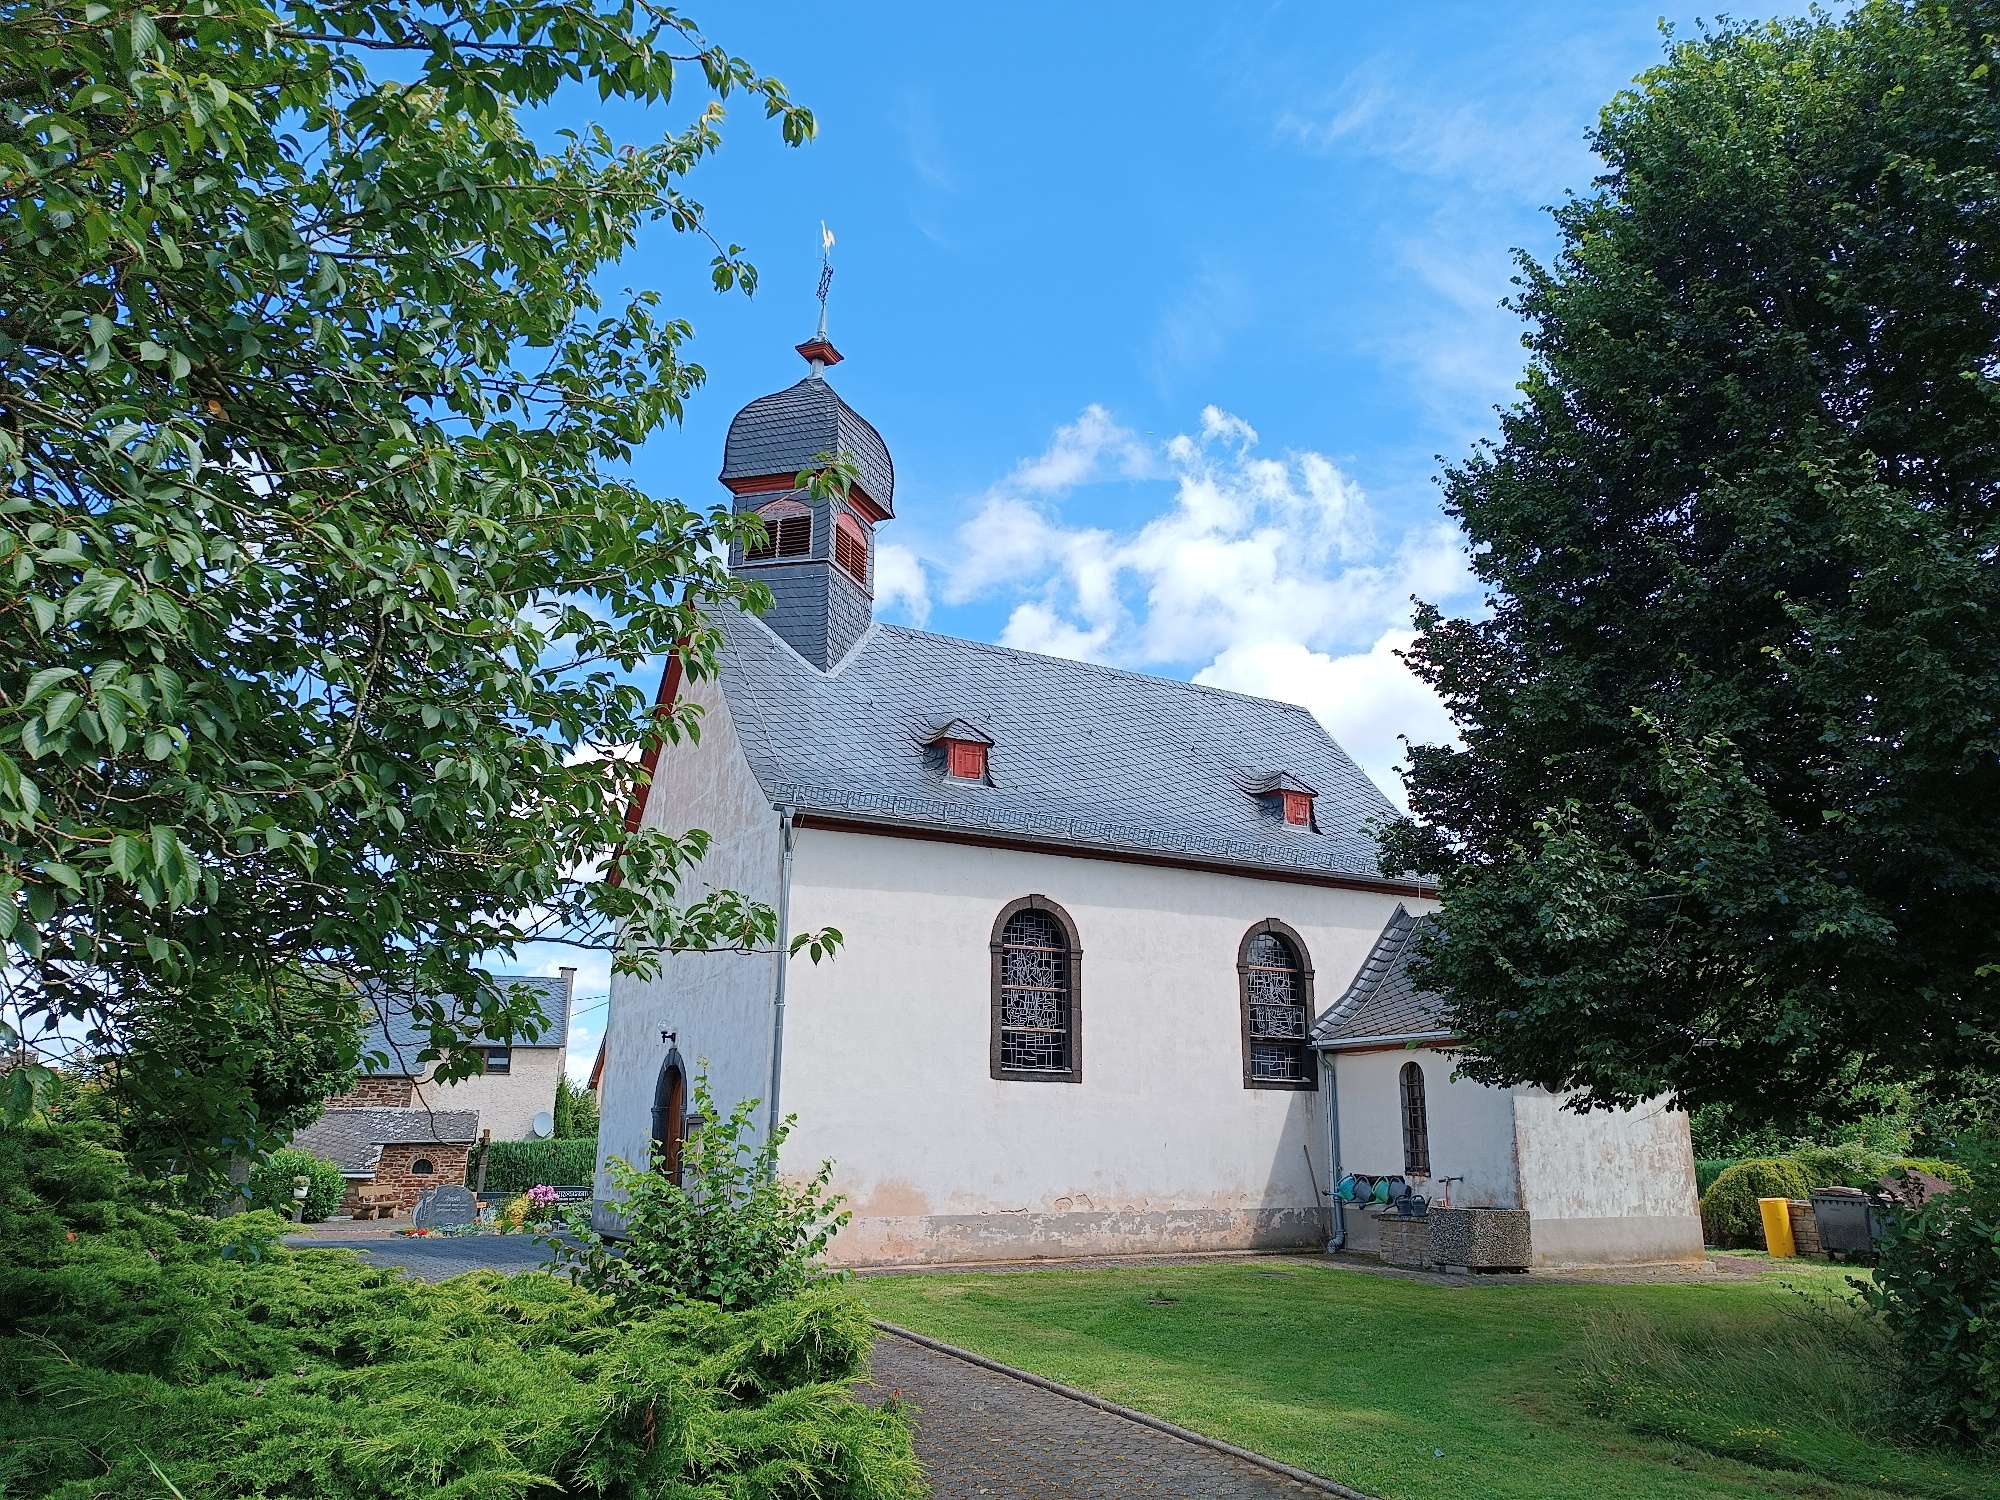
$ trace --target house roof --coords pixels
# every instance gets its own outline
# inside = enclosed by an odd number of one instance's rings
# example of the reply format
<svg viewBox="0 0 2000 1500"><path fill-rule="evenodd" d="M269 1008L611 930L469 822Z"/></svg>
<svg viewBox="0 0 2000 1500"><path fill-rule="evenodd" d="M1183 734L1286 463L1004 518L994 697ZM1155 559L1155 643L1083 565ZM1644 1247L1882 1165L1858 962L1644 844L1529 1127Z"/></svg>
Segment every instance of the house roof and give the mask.
<svg viewBox="0 0 2000 1500"><path fill-rule="evenodd" d="M421 1109L366 1108L329 1110L294 1135L293 1145L337 1162L346 1176L374 1176L385 1144L469 1145L478 1137L477 1111L432 1111Z"/></svg>
<svg viewBox="0 0 2000 1500"><path fill-rule="evenodd" d="M1415 987L1408 970L1413 938L1430 925L1431 917L1416 918L1400 905L1377 939L1373 949L1343 996L1318 1020L1311 1034L1312 1045L1326 1051L1389 1043L1450 1040L1452 1034L1445 1021L1443 998Z"/></svg>
<svg viewBox="0 0 2000 1500"><path fill-rule="evenodd" d="M859 486L886 515L893 516L894 469L887 445L873 426L852 409L820 374L814 374L786 389L751 401L733 418L726 439L721 480L793 476L810 468L819 453L840 453L852 458L860 470Z"/></svg>
<svg viewBox="0 0 2000 1500"><path fill-rule="evenodd" d="M1258 869L1380 879L1375 841L1367 826L1396 816L1390 803L1304 707L878 623L831 672L819 672L753 616L722 609L721 686L752 770L769 800L801 812L918 830L952 830L1124 853L1191 858ZM990 741L988 784L946 778L944 765L922 748L956 720ZM1283 773L1318 789L1315 830L1287 825L1246 789Z"/></svg>
<svg viewBox="0 0 2000 1500"><path fill-rule="evenodd" d="M414 1018L410 994L374 989L364 992L371 1016L363 1041L364 1068L371 1054L389 1059L379 1072L383 1076L422 1074L426 1065L418 1060L430 1043L430 1027ZM529 990L547 1022L533 1041L515 1039L510 1046L525 1049L562 1048L567 1046L571 981L568 976L497 976L494 981L505 991Z"/></svg>

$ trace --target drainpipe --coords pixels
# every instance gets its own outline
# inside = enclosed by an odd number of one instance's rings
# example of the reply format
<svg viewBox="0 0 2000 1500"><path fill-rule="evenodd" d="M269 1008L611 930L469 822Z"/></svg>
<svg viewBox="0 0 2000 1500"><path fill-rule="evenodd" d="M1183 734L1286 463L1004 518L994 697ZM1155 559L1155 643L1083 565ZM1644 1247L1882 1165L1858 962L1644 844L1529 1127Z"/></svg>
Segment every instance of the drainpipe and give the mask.
<svg viewBox="0 0 2000 1500"><path fill-rule="evenodd" d="M788 963L789 925L789 897L793 864L795 807L787 804L780 807L782 844L780 889L778 894L776 971L771 1056L771 1073L768 1094L767 1140L775 1138L780 1120L780 1093Z"/></svg>
<svg viewBox="0 0 2000 1500"><path fill-rule="evenodd" d="M1326 1077L1326 1104L1328 1119L1330 1190L1336 1189L1342 1176L1338 1113L1337 1074L1337 1054L1323 1050L1320 1054ZM1335 1191L1330 1198L1334 1231L1326 1246L1328 1253L1336 1253L1343 1249L1347 1238L1343 1203Z"/></svg>

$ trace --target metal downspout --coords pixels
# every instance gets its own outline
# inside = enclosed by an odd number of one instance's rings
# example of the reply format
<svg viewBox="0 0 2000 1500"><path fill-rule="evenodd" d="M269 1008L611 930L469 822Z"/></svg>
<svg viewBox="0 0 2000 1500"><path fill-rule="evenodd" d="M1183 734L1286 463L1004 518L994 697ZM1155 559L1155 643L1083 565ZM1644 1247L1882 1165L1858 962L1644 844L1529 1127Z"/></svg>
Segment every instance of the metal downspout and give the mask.
<svg viewBox="0 0 2000 1500"><path fill-rule="evenodd" d="M767 1140L775 1138L780 1120L780 1095L788 962L789 926L789 898L793 865L795 808L788 804L780 807L782 844L780 889L778 894L776 964L770 1081L768 1093Z"/></svg>
<svg viewBox="0 0 2000 1500"><path fill-rule="evenodd" d="M1326 1246L1328 1253L1337 1253L1343 1249L1347 1238L1343 1203L1336 1191L1342 1175L1338 1117L1337 1054L1323 1050L1320 1054L1326 1077L1326 1103L1328 1122L1329 1168L1329 1189L1334 1231Z"/></svg>

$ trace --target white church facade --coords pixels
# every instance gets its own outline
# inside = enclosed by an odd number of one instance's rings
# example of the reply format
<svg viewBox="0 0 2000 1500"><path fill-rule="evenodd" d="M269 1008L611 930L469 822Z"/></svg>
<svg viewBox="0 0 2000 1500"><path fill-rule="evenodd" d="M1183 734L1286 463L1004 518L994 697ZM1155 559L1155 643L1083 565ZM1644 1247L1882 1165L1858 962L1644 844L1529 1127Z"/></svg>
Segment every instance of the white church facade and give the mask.
<svg viewBox="0 0 2000 1500"><path fill-rule="evenodd" d="M1446 1184L1453 1203L1529 1209L1539 1262L1687 1259L1702 1252L1686 1117L1667 1110L1576 1116L1545 1095L1453 1080L1448 1038L1401 971L1413 922L1436 903L1426 882L1382 877L1369 828L1393 813L1385 798L1304 708L875 622L869 612L875 529L895 515L888 447L824 379L838 355L822 337L802 347L810 376L743 409L730 429L722 477L743 507L762 511L772 543L731 566L768 584L777 603L762 619L727 612L719 677L685 683L672 663L662 693L703 706L702 738L664 753L639 813L644 826L713 836L700 879L773 905L790 933L837 927L845 941L824 964L767 953L677 954L650 980L614 977L600 1076L602 1158L677 1157L697 1068L722 1104L772 1095L799 1123L785 1146L785 1169L806 1174L827 1158L854 1218L832 1250L842 1264L902 1264L1316 1246L1334 1238L1371 1250L1370 1215L1334 1207L1329 1191L1345 1172L1407 1173L1419 1192ZM797 493L794 477L834 450L851 457L861 477L843 501ZM599 1214L614 1220L600 1161ZM1413 1102L1406 1065L1424 1075Z"/></svg>

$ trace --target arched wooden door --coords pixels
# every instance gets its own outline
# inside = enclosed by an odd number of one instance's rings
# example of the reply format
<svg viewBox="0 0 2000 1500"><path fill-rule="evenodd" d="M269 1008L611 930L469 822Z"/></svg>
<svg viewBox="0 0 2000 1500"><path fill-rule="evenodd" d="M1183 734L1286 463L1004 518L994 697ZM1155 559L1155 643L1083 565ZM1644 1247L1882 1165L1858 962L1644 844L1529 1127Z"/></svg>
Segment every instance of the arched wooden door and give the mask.
<svg viewBox="0 0 2000 1500"><path fill-rule="evenodd" d="M657 1081L653 1113L653 1147L661 1169L676 1185L681 1185L684 1127L686 1108L686 1074L677 1050L670 1052Z"/></svg>

